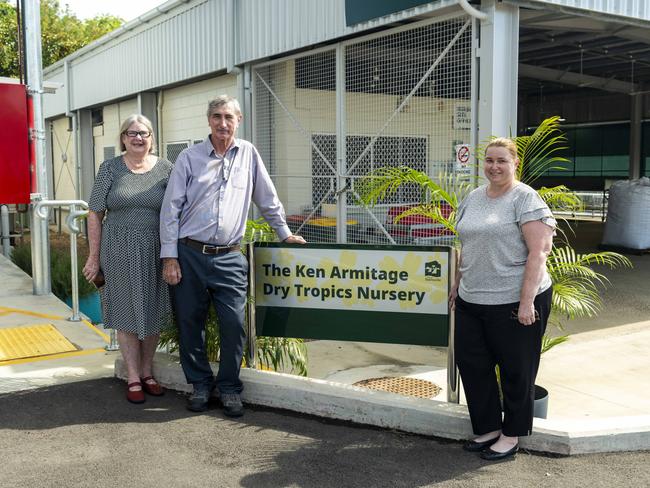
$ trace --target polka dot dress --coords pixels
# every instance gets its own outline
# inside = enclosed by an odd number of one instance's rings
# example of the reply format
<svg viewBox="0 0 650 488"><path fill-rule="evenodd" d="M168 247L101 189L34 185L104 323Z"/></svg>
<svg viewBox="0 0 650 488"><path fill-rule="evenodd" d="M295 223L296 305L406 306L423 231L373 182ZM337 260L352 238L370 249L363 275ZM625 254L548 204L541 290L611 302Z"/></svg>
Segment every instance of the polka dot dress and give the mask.
<svg viewBox="0 0 650 488"><path fill-rule="evenodd" d="M102 229L100 252L100 264L105 276L106 283L101 292L103 316L105 327L136 334L139 339L157 334L171 323L171 309L168 285L163 281L160 254L159 223L160 209L172 165L168 160L159 159L148 173L137 174L130 171L121 156L102 162L90 196L89 209L96 212L106 211Z"/></svg>

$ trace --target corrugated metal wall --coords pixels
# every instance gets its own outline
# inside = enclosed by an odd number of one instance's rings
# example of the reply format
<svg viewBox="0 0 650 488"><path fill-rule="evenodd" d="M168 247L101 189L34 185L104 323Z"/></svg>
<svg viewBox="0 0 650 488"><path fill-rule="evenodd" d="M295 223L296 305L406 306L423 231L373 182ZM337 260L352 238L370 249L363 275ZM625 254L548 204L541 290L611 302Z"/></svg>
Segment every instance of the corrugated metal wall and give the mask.
<svg viewBox="0 0 650 488"><path fill-rule="evenodd" d="M228 18L228 0L195 2L189 8L180 8L161 16L142 27L132 34L126 34L95 50L71 62L72 84L72 105L74 109L85 107L131 94L156 88L225 69L227 61L227 50L233 43L229 40L233 33L226 27L229 23L216 20Z"/></svg>
<svg viewBox="0 0 650 488"><path fill-rule="evenodd" d="M76 109L95 105L141 92L226 70L232 62L239 64L301 48L347 35L455 5L456 0L438 0L429 4L351 27L345 26L345 0L191 0L157 17L71 60L71 107ZM65 111L65 89L45 101L45 117L53 117ZM45 79L51 79L62 70L60 63L45 71ZM239 33L236 47L233 28Z"/></svg>
<svg viewBox="0 0 650 488"><path fill-rule="evenodd" d="M134 27L105 42L86 48L81 55L69 57L71 78L71 109L75 109L98 105L146 91L225 71L233 64L241 64L307 47L410 18L458 8L456 0L437 0L424 5L350 27L345 24L345 0L190 0L186 3L180 3L164 14L154 15L147 22L133 23ZM569 8L577 8L624 16L641 21L650 20L650 0L521 0L508 0L514 3L527 4L552 4ZM45 100L45 116L50 118L64 113L66 106L66 91L64 87L55 95L48 95ZM62 61L44 71L46 80L64 81Z"/></svg>
<svg viewBox="0 0 650 488"><path fill-rule="evenodd" d="M545 3L558 5L572 8L583 9L603 13L628 17L634 19L650 21L650 0L534 0L538 3Z"/></svg>
<svg viewBox="0 0 650 488"><path fill-rule="evenodd" d="M236 62L243 63L291 51L395 22L457 5L456 0L439 0L414 8L350 27L346 27L345 12L345 0L236 0L237 15L239 20L238 38L239 46Z"/></svg>

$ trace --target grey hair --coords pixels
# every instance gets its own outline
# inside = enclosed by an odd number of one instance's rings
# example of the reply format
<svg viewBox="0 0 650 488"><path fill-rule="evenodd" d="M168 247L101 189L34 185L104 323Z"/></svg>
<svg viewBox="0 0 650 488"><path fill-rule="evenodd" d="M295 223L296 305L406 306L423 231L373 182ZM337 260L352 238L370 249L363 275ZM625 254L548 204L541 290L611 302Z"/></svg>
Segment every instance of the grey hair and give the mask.
<svg viewBox="0 0 650 488"><path fill-rule="evenodd" d="M241 116L242 114L240 105L237 99L228 95L224 94L217 97L209 102L206 114L208 118L209 118L215 109L224 105L231 105L237 115Z"/></svg>
<svg viewBox="0 0 650 488"><path fill-rule="evenodd" d="M120 127L119 136L119 141L120 149L122 152L126 151L126 147L122 141L122 136L128 129L133 123L139 123L144 125L151 134L151 145L149 151L150 154L155 154L156 150L156 144L155 135L151 121L145 116L141 114L132 114L125 119L122 123Z"/></svg>

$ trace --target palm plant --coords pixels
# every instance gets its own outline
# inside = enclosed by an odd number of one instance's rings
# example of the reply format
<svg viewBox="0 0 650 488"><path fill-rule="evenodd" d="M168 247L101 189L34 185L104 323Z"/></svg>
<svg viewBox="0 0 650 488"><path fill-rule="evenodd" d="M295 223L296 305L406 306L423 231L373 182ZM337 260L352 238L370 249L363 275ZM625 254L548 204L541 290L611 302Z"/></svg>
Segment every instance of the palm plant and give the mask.
<svg viewBox="0 0 650 488"><path fill-rule="evenodd" d="M256 342L258 358L262 369L289 371L303 376L307 376L307 352L304 340L293 338L269 337L258 337ZM214 310L210 307L205 331L206 349L208 360L212 362L219 361L220 341L219 324ZM248 220L244 238L245 243L256 241L275 241L275 234L271 227L262 219ZM162 332L160 340L160 346L165 347L172 353L178 351L179 343L178 330L175 324Z"/></svg>
<svg viewBox="0 0 650 488"><path fill-rule="evenodd" d="M593 269L592 265L604 265L613 268L621 266L631 267L631 262L626 257L614 252L602 252L582 254L576 253L562 233L547 260L547 269L553 282L553 297L551 323L562 329L560 318L594 317L602 304L598 291L599 286L605 286L608 282L607 277ZM472 188L453 174L443 174L434 179L422 172L404 166L396 168L380 168L367 177L361 186L362 201L368 205L374 205L393 193L402 185L407 183L416 184L422 189L421 203L396 217L396 222L409 215L419 215L428 217L455 233L455 211L462 200ZM560 118L555 116L544 120L531 135L519 136L515 138L520 163L516 172L518 180L529 184L533 182L549 169L564 169L560 164L569 161L559 155L566 147L566 139L559 126ZM564 185L559 185L551 188L543 187L537 191L553 212L579 210L582 206L579 196ZM542 353L567 340L568 336L551 337L547 335L543 338ZM478 160L483 158L485 146L480 146L477 150ZM450 207L452 212L444 217L443 205Z"/></svg>

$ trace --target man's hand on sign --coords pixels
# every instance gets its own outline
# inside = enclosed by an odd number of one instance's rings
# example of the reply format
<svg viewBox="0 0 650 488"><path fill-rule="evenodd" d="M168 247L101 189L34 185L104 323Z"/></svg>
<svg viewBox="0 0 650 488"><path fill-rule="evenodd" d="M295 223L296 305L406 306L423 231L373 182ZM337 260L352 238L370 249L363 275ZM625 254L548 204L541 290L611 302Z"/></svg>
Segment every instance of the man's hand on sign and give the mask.
<svg viewBox="0 0 650 488"><path fill-rule="evenodd" d="M307 243L305 239L301 236L297 235L292 235L288 237L282 242L289 244L305 244Z"/></svg>

